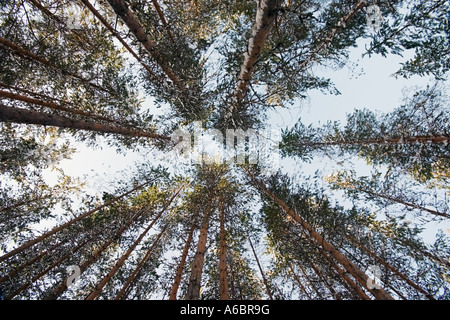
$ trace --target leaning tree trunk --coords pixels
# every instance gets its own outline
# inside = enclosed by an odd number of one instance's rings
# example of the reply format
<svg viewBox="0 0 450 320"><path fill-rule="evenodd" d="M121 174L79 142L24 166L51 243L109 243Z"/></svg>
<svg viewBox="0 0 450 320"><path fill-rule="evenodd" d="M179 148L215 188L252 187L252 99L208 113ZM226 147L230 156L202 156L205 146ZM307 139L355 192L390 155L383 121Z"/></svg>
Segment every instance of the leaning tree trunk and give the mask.
<svg viewBox="0 0 450 320"><path fill-rule="evenodd" d="M49 100L58 101L59 103L47 101L42 100L31 97L18 94L7 91L0 90L0 97L8 98L9 99L23 102L37 105L48 108L54 110L62 111L68 113L77 115L83 117L85 117L102 122L106 122L118 126L129 125L126 123L121 123L116 120L111 119L98 115L83 111L77 108L74 104L70 102L57 99L41 94L37 94L28 90L10 86L0 83L0 85L8 88L14 90L25 92L32 95L39 95L42 99ZM76 107L74 108L70 108L66 106L69 105Z"/></svg>
<svg viewBox="0 0 450 320"><path fill-rule="evenodd" d="M264 47L264 45L275 23L277 13L283 0L259 0L255 21L251 31L251 35L247 45L247 49L244 55L244 59L242 63L235 90L235 94L234 98L236 103L241 101L248 88L251 77L253 73L254 67Z"/></svg>
<svg viewBox="0 0 450 320"><path fill-rule="evenodd" d="M127 279L117 294L115 298L115 300L126 299L132 284L135 280L138 275L145 264L148 261L162 236L165 232L168 226L168 224L166 224L166 225L160 232L150 248L149 248L144 256Z"/></svg>
<svg viewBox="0 0 450 320"><path fill-rule="evenodd" d="M104 287L119 270L131 254L147 234L153 226L167 209L172 202L176 197L184 186L183 184L169 200L168 202L163 208L155 217L152 221L147 227L134 242L130 247L121 257L112 268L105 277L101 279L94 289L86 298L86 300L92 300L97 297Z"/></svg>
<svg viewBox="0 0 450 320"><path fill-rule="evenodd" d="M116 239L120 238L125 231L143 214L139 211L123 226L115 233L113 237L104 242L96 251L89 256L89 258L80 265L80 275L95 262L100 256ZM68 280L64 280L49 293L44 299L47 300L54 300L64 292L68 288L67 281Z"/></svg>
<svg viewBox="0 0 450 320"><path fill-rule="evenodd" d="M88 211L69 221L57 227L56 227L49 231L34 239L29 241L17 248L7 253L0 257L0 262L5 260L42 241L56 233L91 215L100 210L114 203L127 196L133 192L143 187L151 182L150 181L138 186L127 192L121 195L116 197L109 201L98 207Z"/></svg>
<svg viewBox="0 0 450 320"><path fill-rule="evenodd" d="M81 0L83 3L96 17L122 44L128 51L146 70L152 78L156 78L156 76L149 66L145 63L142 59L126 42L122 37L108 22L95 8L89 1L90 0Z"/></svg>
<svg viewBox="0 0 450 320"><path fill-rule="evenodd" d="M355 238L349 235L345 235L345 237L355 244L368 254L368 255L376 260L402 279L407 283L413 288L424 295L430 300L435 300L435 298L428 292L410 279L396 268L386 261L377 255L368 248L361 243Z"/></svg>
<svg viewBox="0 0 450 320"><path fill-rule="evenodd" d="M255 249L251 240L251 238L249 234L248 236L248 240L254 256L264 284L268 295L270 300L273 300L273 296L268 283L267 279L263 270Z"/></svg>
<svg viewBox="0 0 450 320"><path fill-rule="evenodd" d="M7 107L0 104L0 122L10 122L26 124L33 124L63 128L82 130L104 133L116 134L134 137L142 137L170 141L170 137L144 131L139 131L123 127L119 127L114 125L109 125L85 121L83 120L74 120L61 116L13 107Z"/></svg>
<svg viewBox="0 0 450 320"><path fill-rule="evenodd" d="M17 55L37 62L61 73L61 74L69 76L82 82L96 89L112 95L114 95L114 92L96 84L91 82L88 80L78 75L61 68L57 66L45 59L38 56L37 55L2 37L0 37L0 44L1 44L7 47L11 50Z"/></svg>
<svg viewBox="0 0 450 320"><path fill-rule="evenodd" d="M163 58L162 54L161 54L153 41L149 38L141 24L125 2L124 0L108 0L108 2L111 6L115 12L123 21L148 53L149 53L171 81L183 92L186 92L186 90L181 80L180 80L172 69Z"/></svg>
<svg viewBox="0 0 450 320"><path fill-rule="evenodd" d="M394 300L392 296L382 288L378 289L373 289L368 285L369 277L357 266L331 244L300 216L296 213L283 201L277 197L260 181L253 176L250 172L246 171L247 175L256 183L264 194L282 208L285 212L288 215L295 221L301 225L308 233L310 237L335 259L344 267L346 271L350 274L373 295L376 299L387 300Z"/></svg>

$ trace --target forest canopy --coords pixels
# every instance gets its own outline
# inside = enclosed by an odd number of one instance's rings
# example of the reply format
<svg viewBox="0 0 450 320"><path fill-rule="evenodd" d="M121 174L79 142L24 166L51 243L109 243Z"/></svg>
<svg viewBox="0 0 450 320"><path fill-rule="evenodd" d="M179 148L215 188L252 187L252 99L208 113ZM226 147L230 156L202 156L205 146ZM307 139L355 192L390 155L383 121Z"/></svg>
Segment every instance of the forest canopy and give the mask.
<svg viewBox="0 0 450 320"><path fill-rule="evenodd" d="M75 0L0 0L0 299L80 299L293 300L450 300L450 119L448 73L450 66L450 5L448 0L324 0ZM312 92L337 98L341 89L331 76L344 68L357 75L359 62L350 60L355 51L362 57L399 58L402 62L390 71L394 79L409 81L401 102L382 108L358 105L341 119L331 119L312 103L311 110L321 122L309 123L304 120L306 102ZM123 172L83 177L71 176L66 166L81 146L89 156L90 150L115 150L111 163L137 152L141 156ZM273 126L278 114L292 114L301 110L294 124ZM308 170L311 163L325 164L322 169ZM382 84L373 82L372 91Z"/></svg>

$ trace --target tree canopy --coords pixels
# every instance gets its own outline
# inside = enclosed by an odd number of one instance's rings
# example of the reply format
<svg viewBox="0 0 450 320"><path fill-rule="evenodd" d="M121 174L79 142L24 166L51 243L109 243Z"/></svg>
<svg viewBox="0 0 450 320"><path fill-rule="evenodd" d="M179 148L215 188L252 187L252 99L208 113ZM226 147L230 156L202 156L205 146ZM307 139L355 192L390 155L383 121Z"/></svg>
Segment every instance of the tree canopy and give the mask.
<svg viewBox="0 0 450 320"><path fill-rule="evenodd" d="M0 299L106 299L269 300L326 299L341 300L450 299L450 229L444 230L450 219L450 114L448 89L450 5L448 1L292 0L127 0L0 0ZM361 57L403 57L400 68L391 70L394 77L412 82L401 102L384 112L369 106L357 106L342 122L320 115L321 123L307 123L300 118L293 126L284 126L278 138L272 127L276 112L290 112L302 105L312 91L336 97L342 93L329 75L345 66L356 72L349 55L356 50ZM103 185L94 177L73 177L64 170L81 145L93 149L112 148L118 154L139 153L140 159L118 175L100 178L109 181ZM334 163L339 169L308 172L307 163ZM427 79L427 87L413 87L415 79Z"/></svg>

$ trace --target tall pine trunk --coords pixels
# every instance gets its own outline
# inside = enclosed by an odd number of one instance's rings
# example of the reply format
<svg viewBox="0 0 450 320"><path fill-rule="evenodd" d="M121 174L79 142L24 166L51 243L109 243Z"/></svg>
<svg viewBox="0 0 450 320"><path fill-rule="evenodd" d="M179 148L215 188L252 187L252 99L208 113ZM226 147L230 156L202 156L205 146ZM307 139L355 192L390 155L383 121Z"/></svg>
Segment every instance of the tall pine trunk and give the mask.
<svg viewBox="0 0 450 320"><path fill-rule="evenodd" d="M146 70L151 76L152 78L156 78L155 74L151 69L142 59L126 42L122 37L108 22L95 8L89 1L90 0L81 0L83 3L94 15L121 43L128 51Z"/></svg>
<svg viewBox="0 0 450 320"><path fill-rule="evenodd" d="M89 258L80 265L80 275L95 262L106 249L115 241L120 238L125 231L142 215L142 211L138 212L123 226L109 239L102 244L96 251L89 256ZM57 286L45 297L45 300L54 300L64 292L68 288L66 279Z"/></svg>
<svg viewBox="0 0 450 320"><path fill-rule="evenodd" d="M169 300L176 300L178 290L181 280L184 267L192 240L196 225L196 220L194 217L192 224L190 231L189 231L181 257L180 262L177 268L176 275L171 290L169 297Z"/></svg>
<svg viewBox="0 0 450 320"><path fill-rule="evenodd" d="M207 240L209 225L210 218L212 209L212 198L210 197L207 203L205 208L202 222L196 251L192 267L186 298L188 300L197 300L200 298L201 280L203 269L204 261L206 250Z"/></svg>
<svg viewBox="0 0 450 320"><path fill-rule="evenodd" d="M394 197L390 196L390 195L378 193L365 189L361 188L357 190L368 194L374 196L378 197L397 203L404 205L404 206L416 209L423 211L425 211L434 215L450 219L450 214L445 213L437 211L432 209L426 208L416 204Z"/></svg>
<svg viewBox="0 0 450 320"><path fill-rule="evenodd" d="M129 125L126 123L120 123L116 120L111 119L98 115L83 111L79 109L70 102L64 101L40 94L36 94L30 91L15 87L11 87L0 83L0 86L5 86L11 89L19 91L27 92L28 94L40 96L41 99L45 99L46 101L14 93L7 91L0 90L0 97L2 97L14 100L28 103L37 105L48 108L54 110L62 111L68 113L73 114L84 117L103 122L107 122L120 127L120 126ZM59 101L59 103L51 102L47 100ZM68 104L74 107L74 108L67 107Z"/></svg>
<svg viewBox="0 0 450 320"><path fill-rule="evenodd" d="M450 137L443 135L419 135L417 136L399 137L385 138L377 138L361 140L346 140L314 142L305 142L301 141L296 144L300 147L305 146L313 147L326 146L335 146L358 145L372 145L376 144L385 145L385 144L389 145L404 144L402 143L408 144L423 143L421 144L430 143L441 143L450 142Z"/></svg>
<svg viewBox="0 0 450 320"><path fill-rule="evenodd" d="M166 223L166 225L160 232L150 248L149 248L144 256L124 283L121 289L117 294L115 298L115 300L126 299L129 290L131 285L135 280L142 268L149 259L154 250L159 242L159 241L166 230L168 226Z"/></svg>
<svg viewBox="0 0 450 320"><path fill-rule="evenodd" d="M393 300L392 296L382 288L378 289L373 289L367 284L370 280L368 276L357 266L331 244L300 216L291 209L289 207L286 203L277 197L269 190L268 190L264 184L253 176L250 172L246 171L247 175L258 185L263 193L282 208L286 214L290 216L292 219L298 223L308 232L309 236L327 252L339 263L343 266L346 271L350 274L373 295L376 299L387 300Z"/></svg>
<svg viewBox="0 0 450 320"><path fill-rule="evenodd" d="M424 295L429 299L431 300L435 300L435 298L417 284L411 280L404 274L401 272L396 268L386 261L377 255L368 248L361 243L355 238L349 235L345 235L345 237L352 241L355 244L359 247L370 256L376 260L402 279L407 283L413 288Z"/></svg>
<svg viewBox="0 0 450 320"><path fill-rule="evenodd" d="M85 245L88 243L89 239L86 239L68 253L60 258L58 260L41 272L33 277L32 279L24 284L19 288L5 298L6 300L10 300L25 290L42 277L51 271L51 270L60 265L67 259L71 257L79 250Z"/></svg>
<svg viewBox="0 0 450 320"><path fill-rule="evenodd" d="M225 218L225 212L224 203L225 202L221 201L219 209L220 213L220 228L219 239L220 237L219 244L220 248L219 253L219 267L220 271L219 276L219 294L220 300L229 300L228 285L227 261L226 244Z"/></svg>
<svg viewBox="0 0 450 320"><path fill-rule="evenodd" d="M254 67L264 47L266 41L275 23L278 11L280 8L283 0L259 0L255 19L247 45L247 49L244 55L244 59L242 63L235 91L235 102L239 103L242 99L248 88L254 69Z"/></svg>

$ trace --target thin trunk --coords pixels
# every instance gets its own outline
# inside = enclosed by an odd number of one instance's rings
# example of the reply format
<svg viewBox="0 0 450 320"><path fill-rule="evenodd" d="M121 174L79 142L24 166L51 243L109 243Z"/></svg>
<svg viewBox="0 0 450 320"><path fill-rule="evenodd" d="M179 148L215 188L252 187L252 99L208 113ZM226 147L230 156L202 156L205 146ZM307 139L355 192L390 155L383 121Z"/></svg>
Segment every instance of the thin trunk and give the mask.
<svg viewBox="0 0 450 320"><path fill-rule="evenodd" d="M0 257L0 262L1 262L9 258L40 242L58 232L64 229L102 209L110 205L127 196L133 192L141 188L150 183L150 181L136 187L129 191L117 197L116 197L100 206L94 209L90 210L67 222L59 226L54 228L38 237L34 239L29 241L17 248L7 253Z"/></svg>
<svg viewBox="0 0 450 320"><path fill-rule="evenodd" d="M341 18L335 27L331 29L326 38L321 40L319 46L312 52L310 54L305 60L301 62L297 71L298 72L302 71L310 62L316 59L318 54L325 50L340 31L344 30L347 23L361 10L367 5L365 1L359 1L351 10L347 15Z"/></svg>
<svg viewBox="0 0 450 320"><path fill-rule="evenodd" d="M81 0L85 6L89 9L100 22L115 36L128 51L146 70L151 76L152 78L156 78L157 76L155 74L151 69L141 58L126 42L120 35L108 22L95 8L89 1L90 0Z"/></svg>
<svg viewBox="0 0 450 320"><path fill-rule="evenodd" d="M390 270L410 285L410 286L426 296L427 298L431 300L435 300L436 299L425 290L411 280L405 275L396 268L377 255L353 237L349 235L345 235L346 238L350 240L355 244L358 246L370 256L375 259L380 263Z"/></svg>
<svg viewBox="0 0 450 320"><path fill-rule="evenodd" d="M251 239L250 235L247 236L251 248L256 261L262 278L264 284L268 295L270 300L273 300L272 292L271 291L268 282L266 278L263 270L259 260L252 242Z"/></svg>
<svg viewBox="0 0 450 320"><path fill-rule="evenodd" d="M175 39L172 32L169 27L167 21L163 12L157 0L152 0L152 2L157 12L162 23L164 28L168 34L169 38L170 38L172 43L175 43Z"/></svg>
<svg viewBox="0 0 450 320"><path fill-rule="evenodd" d="M351 289L352 290L363 300L371 300L369 296L349 277L347 273L336 264L326 253L322 251L321 253L324 258L329 262L336 271L345 281Z"/></svg>
<svg viewBox="0 0 450 320"><path fill-rule="evenodd" d="M343 300L339 297L341 296L335 291L333 287L323 275L322 273L317 267L314 263L307 258L309 264L320 280L320 281L324 283L330 292L333 298L337 300Z"/></svg>
<svg viewBox="0 0 450 320"><path fill-rule="evenodd" d="M67 30L66 22L65 20L60 18L51 12L50 10L43 6L39 0L26 0L31 3L46 15L61 25L63 25ZM88 42L91 47L93 47L93 44L88 40L86 36L82 34L83 33L76 30L72 29L71 28L71 33L76 35L77 36L79 41L84 42Z"/></svg>
<svg viewBox="0 0 450 320"><path fill-rule="evenodd" d="M136 37L138 41L142 44L145 49L154 59L159 66L164 72L167 76L182 92L187 92L182 82L176 75L169 65L165 62L161 54L157 48L155 43L149 38L144 29L136 17L132 12L127 5L124 0L108 0L108 2L111 6L115 12L123 21L127 25L129 29Z"/></svg>
<svg viewBox="0 0 450 320"><path fill-rule="evenodd" d="M80 275L95 262L106 249L127 230L143 213L139 211L123 226L117 231L113 237L103 243L80 267ZM61 284L54 289L51 293L44 298L46 300L53 300L63 293L67 288L67 280L64 280Z"/></svg>
<svg viewBox="0 0 450 320"><path fill-rule="evenodd" d="M80 120L73 120L62 116L18 108L5 106L0 104L0 122L10 122L28 124L33 124L58 127L90 131L102 133L108 133L134 137L143 137L168 141L170 141L171 137L164 136L157 134L143 131L139 131L127 128L110 125L91 122Z"/></svg>
<svg viewBox="0 0 450 320"><path fill-rule="evenodd" d="M404 240L406 241L401 241L402 245L410 247L412 250L416 251L422 255L434 261L434 262L446 267L446 268L450 269L450 262L448 259L447 261L442 258L437 256L432 253L422 249L410 244L408 240Z"/></svg>
<svg viewBox="0 0 450 320"><path fill-rule="evenodd" d="M441 143L450 142L450 136L428 135L419 136L395 137L386 139L382 138L377 138L361 140L334 141L311 142L307 142L303 143L303 141L299 142L297 146L309 146L313 147L318 146L329 146L352 145L360 145L383 144L406 144L423 143L421 144L430 143Z"/></svg>
<svg viewBox="0 0 450 320"><path fill-rule="evenodd" d="M7 296L5 300L10 300L25 290L38 280L49 272L53 269L58 266L67 259L71 257L79 250L85 245L88 243L89 239L86 239L86 240L82 242L77 246L74 248L67 254L63 256L51 265L41 272L33 277L30 281L24 284L19 288L15 291Z"/></svg>
<svg viewBox="0 0 450 320"><path fill-rule="evenodd" d="M221 201L219 209L220 211L220 232L219 236L220 238L219 267L220 271L219 278L219 290L220 300L229 300L228 285L227 261L226 256L226 242L225 219L225 210L223 201Z"/></svg>
<svg viewBox="0 0 450 320"><path fill-rule="evenodd" d="M250 37L248 41L246 52L244 54L244 59L242 63L235 91L235 96L234 96L236 105L233 107L237 109L237 104L241 101L248 88L251 77L253 73L254 67L264 47L266 41L274 25L276 19L277 13L281 6L282 0L259 0L255 21L252 28Z"/></svg>
<svg viewBox="0 0 450 320"><path fill-rule="evenodd" d="M131 285L135 280L138 274L141 270L144 265L148 260L153 252L160 239L166 230L168 226L167 223L166 225L157 237L150 248L149 248L144 256L138 264L134 270L127 279L121 289L117 294L115 298L115 300L126 299L126 298L128 294L126 293L129 289Z"/></svg>
<svg viewBox="0 0 450 320"><path fill-rule="evenodd" d="M46 66L63 74L63 75L67 75L80 81L101 91L105 92L109 94L115 95L114 92L100 86L91 82L87 79L68 71L60 68L47 60L38 56L31 52L17 45L2 37L0 37L0 44L4 45L10 49L16 54L23 57L36 61Z"/></svg>
<svg viewBox="0 0 450 320"><path fill-rule="evenodd" d="M59 100L60 104L52 102L45 101L38 99L21 95L7 91L0 90L0 97L2 97L14 100L33 104L45 107L51 109L65 112L81 116L90 118L95 120L107 122L119 126L123 126L123 124L111 119L97 115L88 113L78 109L73 108L69 108L63 105L73 105L73 103ZM42 98L49 100L58 100L50 97L39 94ZM30 94L35 94L27 90L19 89L21 88L11 87L15 90L27 91ZM1 86L5 86L2 83Z"/></svg>
<svg viewBox="0 0 450 320"><path fill-rule="evenodd" d="M301 283L300 279L289 262L288 261L289 270L295 280L299 286L300 288L305 294L309 300L311 300L311 296L310 295L307 291L303 284Z"/></svg>
<svg viewBox="0 0 450 320"><path fill-rule="evenodd" d="M49 248L49 249L42 252L38 255L24 263L17 267L6 275L2 277L0 277L0 283L5 281L13 277L27 267L33 264L47 255L60 246L67 242L68 240L66 239Z"/></svg>
<svg viewBox="0 0 450 320"><path fill-rule="evenodd" d="M198 241L197 248L192 267L188 288L186 298L186 300L197 300L200 298L201 280L203 269L204 261L206 250L207 240L209 225L210 217L212 209L212 198L209 198L205 209L199 237Z"/></svg>
<svg viewBox="0 0 450 320"><path fill-rule="evenodd" d="M234 274L232 264L230 267L230 284L231 298L232 300L236 300L236 292Z"/></svg>
<svg viewBox="0 0 450 320"><path fill-rule="evenodd" d="M428 212L435 215L450 219L450 214L439 212L435 210L429 209L416 204L412 203L384 194L376 193L372 191L364 189L358 189L359 191L378 197L383 198L392 202L398 203L408 207Z"/></svg>
<svg viewBox="0 0 450 320"><path fill-rule="evenodd" d="M104 287L118 271L122 265L123 265L130 255L139 244L162 215L165 212L172 202L177 196L184 186L183 184L171 198L168 202L147 227L140 235L130 247L121 257L116 263L113 267L104 278L100 280L100 281L94 289L86 298L86 300L92 300L96 298Z"/></svg>
<svg viewBox="0 0 450 320"><path fill-rule="evenodd" d="M264 184L253 176L250 172L246 171L247 175L258 185L263 193L282 208L285 212L288 215L295 221L301 225L304 229L308 231L309 236L344 267L347 272L351 274L354 278L370 292L376 299L393 300L392 296L382 288L378 289L369 289L368 283L369 277L357 266L346 257L331 244L326 240L312 227L296 213L284 202L273 194L270 190L268 190Z"/></svg>
<svg viewBox="0 0 450 320"><path fill-rule="evenodd" d="M194 218L193 222L186 241L185 244L180 261L180 262L177 269L175 279L170 293L169 300L176 300L176 298L178 290L181 280L184 267L187 257L192 240L195 229L196 223L196 219Z"/></svg>
<svg viewBox="0 0 450 320"><path fill-rule="evenodd" d="M299 267L299 268L302 273L304 278L307 279L308 283L309 283L309 287L311 287L316 293L316 294L320 300L324 300L324 298L322 294L318 289L315 283L313 283L308 275L304 269L300 264Z"/></svg>
<svg viewBox="0 0 450 320"><path fill-rule="evenodd" d="M48 199L55 195L53 194L51 195L49 195L38 198L34 198L26 201L22 201L6 207L0 209L0 212L4 212L16 209L22 206L26 205L43 200Z"/></svg>

